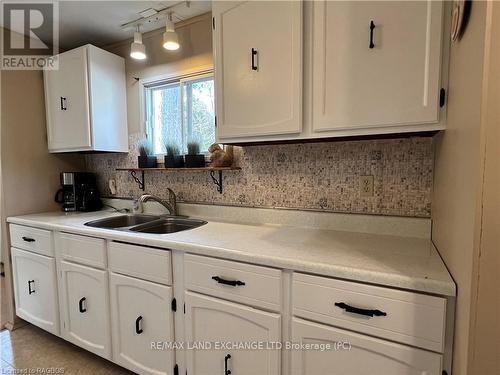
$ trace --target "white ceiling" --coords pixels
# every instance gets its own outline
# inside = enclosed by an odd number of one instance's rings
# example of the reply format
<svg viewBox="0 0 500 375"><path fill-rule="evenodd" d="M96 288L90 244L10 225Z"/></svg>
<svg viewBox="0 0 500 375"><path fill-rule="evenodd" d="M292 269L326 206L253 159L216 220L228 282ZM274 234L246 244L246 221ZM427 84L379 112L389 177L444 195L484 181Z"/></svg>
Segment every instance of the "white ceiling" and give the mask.
<svg viewBox="0 0 500 375"><path fill-rule="evenodd" d="M128 39L133 36L133 30L122 30L121 25L137 19L141 17L139 13L149 8L159 10L174 5L174 22L186 19L211 11L211 2L207 0L195 1L189 1L190 7L186 7L186 3L178 0L154 1L130 1L117 0L113 1L59 1L59 43L61 49L70 49L88 43L101 46ZM160 21L146 25L141 31L149 31L163 27L164 23Z"/></svg>

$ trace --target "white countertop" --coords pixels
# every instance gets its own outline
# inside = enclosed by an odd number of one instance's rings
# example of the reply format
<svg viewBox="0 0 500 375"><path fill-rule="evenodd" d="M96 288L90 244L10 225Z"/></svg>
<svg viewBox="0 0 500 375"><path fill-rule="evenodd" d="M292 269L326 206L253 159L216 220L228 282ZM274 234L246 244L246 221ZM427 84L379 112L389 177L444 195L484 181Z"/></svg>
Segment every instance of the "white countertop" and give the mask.
<svg viewBox="0 0 500 375"><path fill-rule="evenodd" d="M206 225L190 230L169 234L146 234L88 227L83 224L89 221L120 214L109 211L89 213L71 213L53 212L20 216L8 218L8 222L53 230L62 231L177 250L280 268L411 290L454 297L457 289L437 251L429 239L382 234L362 233L325 229L306 228L294 226L263 224L237 224L210 220Z"/></svg>

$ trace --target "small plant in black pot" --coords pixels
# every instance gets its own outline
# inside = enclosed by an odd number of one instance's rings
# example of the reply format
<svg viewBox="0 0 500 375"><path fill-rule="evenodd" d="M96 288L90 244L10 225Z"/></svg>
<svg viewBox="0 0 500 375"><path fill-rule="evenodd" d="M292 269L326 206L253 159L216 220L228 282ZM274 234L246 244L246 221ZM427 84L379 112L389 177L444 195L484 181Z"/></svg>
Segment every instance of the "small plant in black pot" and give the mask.
<svg viewBox="0 0 500 375"><path fill-rule="evenodd" d="M194 168L205 167L205 155L200 154L200 146L198 142L194 141L190 141L187 145L187 153L185 156L185 166L189 168Z"/></svg>
<svg viewBox="0 0 500 375"><path fill-rule="evenodd" d="M150 144L147 140L143 140L139 145L138 150L139 150L138 163L138 167L141 168L156 168L157 166L157 158L154 154L153 156L152 148Z"/></svg>
<svg viewBox="0 0 500 375"><path fill-rule="evenodd" d="M184 156L180 155L179 148L174 144L168 143L170 144L165 144L166 154L164 157L165 168L180 168L184 167Z"/></svg>

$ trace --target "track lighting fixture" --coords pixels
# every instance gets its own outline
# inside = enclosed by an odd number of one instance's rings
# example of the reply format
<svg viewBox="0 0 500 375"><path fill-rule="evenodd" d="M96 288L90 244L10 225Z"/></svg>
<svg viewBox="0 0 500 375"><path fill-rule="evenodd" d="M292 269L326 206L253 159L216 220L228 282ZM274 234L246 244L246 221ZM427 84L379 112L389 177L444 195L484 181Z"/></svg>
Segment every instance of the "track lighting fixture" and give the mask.
<svg viewBox="0 0 500 375"><path fill-rule="evenodd" d="M138 25L135 33L134 31L134 41L131 45L131 50L130 55L133 59L142 60L146 59L146 51L145 46L142 42L142 35L140 31L139 26Z"/></svg>
<svg viewBox="0 0 500 375"><path fill-rule="evenodd" d="M172 20L172 13L169 13L168 16L166 23L166 29L164 33L163 34L163 47L168 50L176 50L180 47L177 34L175 31L175 26Z"/></svg>

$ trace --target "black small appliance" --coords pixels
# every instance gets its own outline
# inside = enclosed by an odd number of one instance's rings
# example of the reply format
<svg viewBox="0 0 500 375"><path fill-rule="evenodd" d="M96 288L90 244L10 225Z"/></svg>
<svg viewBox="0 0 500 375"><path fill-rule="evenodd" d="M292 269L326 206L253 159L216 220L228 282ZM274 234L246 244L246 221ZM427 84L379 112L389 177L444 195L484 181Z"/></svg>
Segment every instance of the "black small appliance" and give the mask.
<svg viewBox="0 0 500 375"><path fill-rule="evenodd" d="M102 208L102 204L97 187L95 174L84 172L63 172L60 174L61 188L56 192L55 199L56 202L62 204L62 210L67 212L72 211L95 211Z"/></svg>

